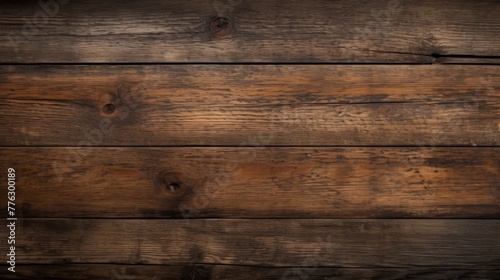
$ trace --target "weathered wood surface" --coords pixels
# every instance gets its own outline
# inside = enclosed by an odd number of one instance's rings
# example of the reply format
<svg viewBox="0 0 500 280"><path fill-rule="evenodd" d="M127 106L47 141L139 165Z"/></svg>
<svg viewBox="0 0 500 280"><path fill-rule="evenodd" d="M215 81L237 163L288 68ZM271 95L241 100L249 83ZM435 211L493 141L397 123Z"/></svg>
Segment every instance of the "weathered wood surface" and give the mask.
<svg viewBox="0 0 500 280"><path fill-rule="evenodd" d="M0 122L0 146L239 146L497 146L500 142L500 72L498 66L391 66L387 65L291 66L251 66L178 65L170 66L0 66Z"/></svg>
<svg viewBox="0 0 500 280"><path fill-rule="evenodd" d="M500 15L499 0L401 0L347 1L255 0L131 1L61 0L23 1L5 0L0 5L0 180L8 168L16 168L16 274L8 272L5 261L0 266L0 279L175 279L179 280L252 279L311 280L350 279L500 279ZM0 218L7 218L6 191L0 191ZM0 242L0 254L9 253L7 242Z"/></svg>
<svg viewBox="0 0 500 280"><path fill-rule="evenodd" d="M156 264L183 265L193 263L205 264L252 265L289 267L306 262L313 262L319 267L412 267L441 266L471 268L497 268L500 260L500 220L464 220L415 219L363 220L359 219L327 220L318 219L306 220L287 219L283 220L265 219L186 220L82 219L23 219L16 236L17 264L67 264L71 263ZM7 242L1 242L0 249L3 253L7 251Z"/></svg>
<svg viewBox="0 0 500 280"><path fill-rule="evenodd" d="M182 266L144 265L118 265L114 264L106 265L89 265L85 264L61 265L19 265L15 274L4 272L7 270L0 270L0 276L4 279L24 279L85 280L89 279L102 280L212 280L294 280L301 279L316 280L351 279L355 280L364 279L395 280L403 279L414 280L432 280L439 279L462 280L497 280L500 276L500 270L496 269L487 270L483 269L452 268L447 267L411 268L322 268L306 262L301 266L285 268L250 266L222 265L201 265L193 264Z"/></svg>
<svg viewBox="0 0 500 280"><path fill-rule="evenodd" d="M500 148L264 148L105 148L83 149L51 148L0 148L0 171L16 168L18 191L17 199L19 215L27 217L178 218L212 217L239 218L400 218L411 217L434 218L500 218ZM0 201L7 201L6 192L0 192ZM0 213L3 217L7 213L6 209Z"/></svg>
<svg viewBox="0 0 500 280"><path fill-rule="evenodd" d="M59 0L59 4L43 8L34 1L2 1L0 15L0 63L68 63L177 62L334 62L415 63L432 63L435 55L484 56L500 57L500 42L497 38L500 31L500 4L494 0L469 1L465 0L418 1L404 0L357 1L245 0L229 0L161 1L157 0L106 2L94 0L80 1ZM211 22L221 16L224 21Z"/></svg>

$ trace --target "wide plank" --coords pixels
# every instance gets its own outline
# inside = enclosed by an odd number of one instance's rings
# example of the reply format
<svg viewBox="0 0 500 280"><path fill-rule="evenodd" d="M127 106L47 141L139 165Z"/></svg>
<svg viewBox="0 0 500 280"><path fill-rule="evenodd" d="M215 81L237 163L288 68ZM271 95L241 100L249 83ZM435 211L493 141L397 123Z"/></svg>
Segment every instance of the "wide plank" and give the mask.
<svg viewBox="0 0 500 280"><path fill-rule="evenodd" d="M0 152L0 176L6 177L8 168L15 168L17 190L16 197L18 217L158 218L282 218L500 218L500 148L198 148L94 148L90 149L46 148L2 148ZM3 204L0 216L7 216L7 205ZM7 201L7 192L0 192L0 201Z"/></svg>
<svg viewBox="0 0 500 280"><path fill-rule="evenodd" d="M298 0L197 0L191 1L175 0L167 1L153 0L135 1L129 0L105 3L96 0L76 1L60 0L40 1L47 4L37 5L37 1L23 2L9 0L1 2L0 11L0 63L67 63L82 62L86 63L201 62L320 62L431 63L436 56L475 56L500 57L500 41L496 39L500 30L500 4L494 0L442 0L438 2L430 0L331 1L327 0L304 1Z"/></svg>
<svg viewBox="0 0 500 280"><path fill-rule="evenodd" d="M486 268L497 269L500 261L500 220L490 220L388 219L365 220L359 219L328 220L318 219L299 220L295 219L253 219L247 220L232 219L220 220L200 219L187 222L183 220L85 219L23 219L18 225L16 240L16 264L57 264L84 263L99 264L103 263L124 264L157 264L184 265L194 263L204 264L253 265L288 267L309 263L324 267L408 267L443 266L469 268ZM7 252L8 244L2 241L0 251Z"/></svg>
<svg viewBox="0 0 500 280"><path fill-rule="evenodd" d="M193 264L181 266L153 265L126 265L106 264L94 265L82 264L48 265L22 265L16 266L16 273L11 273L0 266L0 278L5 279L41 279L64 280L85 280L89 279L102 280L212 280L297 280L301 279L316 280L350 279L357 280L362 279L395 280L401 279L414 280L433 280L437 279L464 280L497 280L500 276L500 269L478 269L439 267L417 268L330 268L318 267L313 263L303 263L302 266L291 267L287 268L252 266L222 265L209 265Z"/></svg>
<svg viewBox="0 0 500 280"><path fill-rule="evenodd" d="M320 65L242 65L100 66L0 66L0 146L7 146L275 146L498 146L500 142L500 72L498 66L481 66L437 65L433 66L347 65L328 66Z"/></svg>

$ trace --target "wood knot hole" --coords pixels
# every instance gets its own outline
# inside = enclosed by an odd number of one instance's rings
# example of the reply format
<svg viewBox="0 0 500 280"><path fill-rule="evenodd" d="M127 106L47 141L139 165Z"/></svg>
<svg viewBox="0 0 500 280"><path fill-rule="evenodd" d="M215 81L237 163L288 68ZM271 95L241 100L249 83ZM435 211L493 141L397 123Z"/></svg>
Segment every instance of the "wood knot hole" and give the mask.
<svg viewBox="0 0 500 280"><path fill-rule="evenodd" d="M173 193L179 192L181 188L180 184L175 182L173 182L168 184L168 190Z"/></svg>
<svg viewBox="0 0 500 280"><path fill-rule="evenodd" d="M213 19L211 23L210 24L210 30L213 36L218 37L216 38L224 37L228 35L232 32L233 28L233 24L232 23L228 18L223 17L220 17Z"/></svg>
<svg viewBox="0 0 500 280"><path fill-rule="evenodd" d="M115 112L116 108L117 107L113 104L107 104L103 106L102 111L106 114L111 114Z"/></svg>

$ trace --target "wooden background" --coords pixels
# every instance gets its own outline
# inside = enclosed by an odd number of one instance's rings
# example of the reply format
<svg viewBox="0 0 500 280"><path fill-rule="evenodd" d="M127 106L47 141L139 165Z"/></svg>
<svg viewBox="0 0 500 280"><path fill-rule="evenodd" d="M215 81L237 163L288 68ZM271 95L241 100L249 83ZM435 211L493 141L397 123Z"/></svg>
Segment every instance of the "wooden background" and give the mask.
<svg viewBox="0 0 500 280"><path fill-rule="evenodd" d="M17 184L16 273L7 272L8 233L3 225L0 239L1 279L229 279L500 279L500 2L496 0L375 0L371 1L323 0L204 0L84 1L50 0L38 2L7 0L0 4L0 138L1 218L7 220L7 168L15 168Z"/></svg>

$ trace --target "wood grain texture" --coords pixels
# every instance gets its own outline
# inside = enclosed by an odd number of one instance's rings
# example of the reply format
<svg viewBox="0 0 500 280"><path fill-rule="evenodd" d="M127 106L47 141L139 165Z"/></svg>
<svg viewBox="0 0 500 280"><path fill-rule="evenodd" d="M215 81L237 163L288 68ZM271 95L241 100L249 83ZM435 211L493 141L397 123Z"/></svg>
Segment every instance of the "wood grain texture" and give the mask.
<svg viewBox="0 0 500 280"><path fill-rule="evenodd" d="M43 0L21 1L8 0L0 2L0 182L8 168L16 169L16 274L8 272L5 260L0 265L0 279L254 280L409 279L500 279L500 17L499 0L310 0L191 0L96 1ZM0 218L7 218L7 190L0 187ZM7 242L0 242L0 255L14 251ZM14 229L2 226L0 236L13 235Z"/></svg>
<svg viewBox="0 0 500 280"><path fill-rule="evenodd" d="M85 280L89 279L102 280L212 280L256 280L295 280L300 279L317 280L350 279L357 280L362 279L395 280L401 279L416 280L433 280L437 279L448 280L497 280L500 276L500 270L496 269L487 270L483 269L469 269L444 267L410 268L324 268L307 265L287 268L279 268L252 266L218 265L200 265L192 264L183 266L145 265L96 265L74 264L72 265L22 265L18 266L16 273L7 273L0 266L0 276L4 279L42 279L65 280Z"/></svg>
<svg viewBox="0 0 500 280"><path fill-rule="evenodd" d="M500 148L494 148L320 148L140 148L105 148L83 149L51 148L17 148L13 149L0 149L0 170L16 168L18 191L18 213L23 217L178 218L202 218L213 217L236 218L400 218L411 217L434 218L500 218ZM7 201L6 192L1 192L0 201ZM4 217L7 212L5 208L0 213Z"/></svg>
<svg viewBox="0 0 500 280"><path fill-rule="evenodd" d="M497 146L500 142L500 73L498 66L428 66L350 65L328 66L309 65L281 66L251 66L178 65L170 66L0 66L0 122L0 146L256 146Z"/></svg>
<svg viewBox="0 0 500 280"><path fill-rule="evenodd" d="M271 219L257 220L171 220L59 219L43 220L23 219L16 236L17 264L68 264L72 263L155 264L184 265L192 263L274 266L286 267L312 263L319 267L395 267L404 268L435 266L496 269L500 260L500 220L401 220L393 219L363 220L359 219L327 220L318 219L310 220L275 220ZM8 244L0 243L0 250L6 253Z"/></svg>
<svg viewBox="0 0 500 280"><path fill-rule="evenodd" d="M295 0L284 1L272 0L229 0L161 1L157 0L105 2L95 0L77 1L41 8L36 1L22 2L12 0L2 1L0 27L0 63L77 62L96 63L119 62L319 62L433 63L433 55L500 56L500 42L496 39L500 29L500 6L496 0L469 1L465 0L441 0L438 4L431 0L330 1L326 0L305 1ZM211 21L219 16L228 19L229 23L223 22L212 32L210 28Z"/></svg>

